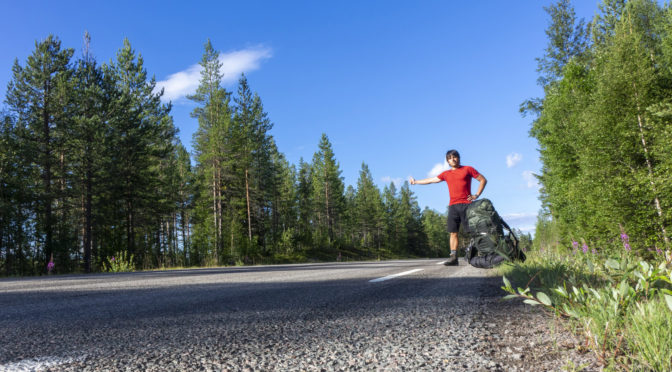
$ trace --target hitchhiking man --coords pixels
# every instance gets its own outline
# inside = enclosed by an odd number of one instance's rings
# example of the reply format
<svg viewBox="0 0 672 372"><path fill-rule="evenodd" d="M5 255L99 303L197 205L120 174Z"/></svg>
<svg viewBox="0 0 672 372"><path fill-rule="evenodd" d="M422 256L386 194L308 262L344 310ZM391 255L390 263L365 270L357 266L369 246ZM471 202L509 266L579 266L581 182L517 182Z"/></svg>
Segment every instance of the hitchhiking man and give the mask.
<svg viewBox="0 0 672 372"><path fill-rule="evenodd" d="M462 166L460 163L460 156L457 150L449 150L446 154L446 160L451 168L443 172L437 176L416 181L412 176L410 180L411 185L419 184L422 185L436 183L443 181L447 183L450 197L449 208L447 220L447 229L450 234L450 258L444 265L458 265L457 253L458 245L458 232L461 223L466 223L466 210L469 204L481 195L487 182L486 178L477 171L472 166ZM471 179L474 178L480 183L476 194L471 194Z"/></svg>

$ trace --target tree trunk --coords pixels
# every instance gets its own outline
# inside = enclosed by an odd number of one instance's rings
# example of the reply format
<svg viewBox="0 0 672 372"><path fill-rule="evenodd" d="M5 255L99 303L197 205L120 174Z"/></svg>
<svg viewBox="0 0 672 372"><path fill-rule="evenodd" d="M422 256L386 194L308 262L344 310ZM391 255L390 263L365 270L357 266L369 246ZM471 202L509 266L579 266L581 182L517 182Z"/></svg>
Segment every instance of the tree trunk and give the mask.
<svg viewBox="0 0 672 372"><path fill-rule="evenodd" d="M246 197L247 206L248 228L248 240L251 244L252 238L251 223L250 202L249 184L248 175L248 171L246 168L245 173Z"/></svg>
<svg viewBox="0 0 672 372"><path fill-rule="evenodd" d="M87 155L86 176L85 215L84 238L84 253L85 273L91 273L92 246L92 182L93 176L92 171L91 160Z"/></svg>
<svg viewBox="0 0 672 372"><path fill-rule="evenodd" d="M669 249L670 243L664 223L663 213L659 199L654 177L652 164L651 163L647 144L644 133L644 126L639 103L639 98L637 92L637 87L636 83L633 83L635 98L637 106L637 116L639 133L644 153L649 179L649 181L654 199L655 208L659 219L659 224L663 237L666 248Z"/></svg>
<svg viewBox="0 0 672 372"><path fill-rule="evenodd" d="M188 255L187 253L188 249L186 237L186 216L185 207L184 204L182 207L182 211L180 212L182 243L184 266L188 266Z"/></svg>
<svg viewBox="0 0 672 372"><path fill-rule="evenodd" d="M48 109L49 105L47 98L50 90L49 81L45 82L43 91L44 95L42 115L44 150L44 168L43 172L44 188L45 193L43 201L45 205L45 262L48 262L53 253L53 237L52 214L51 176L51 143L50 138L49 115Z"/></svg>

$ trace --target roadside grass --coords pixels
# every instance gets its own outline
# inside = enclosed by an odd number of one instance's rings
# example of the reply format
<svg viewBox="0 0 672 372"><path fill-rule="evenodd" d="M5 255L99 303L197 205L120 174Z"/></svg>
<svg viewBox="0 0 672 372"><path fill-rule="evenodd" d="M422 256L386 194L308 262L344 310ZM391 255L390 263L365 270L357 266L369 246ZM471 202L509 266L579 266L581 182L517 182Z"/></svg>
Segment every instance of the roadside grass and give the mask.
<svg viewBox="0 0 672 372"><path fill-rule="evenodd" d="M562 323L585 340L584 346L593 351L606 370L649 371L672 371L672 298L672 265L661 252L653 259L645 260L638 257L629 249L610 255L579 249L575 242L573 250L527 252L528 259L523 263L510 263L499 266L498 271L503 277L504 284L503 289L509 293L504 299L520 298L527 304L542 307L567 321Z"/></svg>

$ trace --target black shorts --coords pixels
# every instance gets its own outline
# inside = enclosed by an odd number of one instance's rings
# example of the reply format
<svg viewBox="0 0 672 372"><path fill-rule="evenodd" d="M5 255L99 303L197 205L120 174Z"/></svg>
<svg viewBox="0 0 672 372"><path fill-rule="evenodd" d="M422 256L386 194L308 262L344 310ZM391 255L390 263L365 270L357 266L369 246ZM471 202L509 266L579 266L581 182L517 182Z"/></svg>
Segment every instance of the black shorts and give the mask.
<svg viewBox="0 0 672 372"><path fill-rule="evenodd" d="M459 232L460 224L463 224L465 231L469 229L466 223L466 211L469 204L454 204L449 206L447 221L447 228L448 232L452 233Z"/></svg>

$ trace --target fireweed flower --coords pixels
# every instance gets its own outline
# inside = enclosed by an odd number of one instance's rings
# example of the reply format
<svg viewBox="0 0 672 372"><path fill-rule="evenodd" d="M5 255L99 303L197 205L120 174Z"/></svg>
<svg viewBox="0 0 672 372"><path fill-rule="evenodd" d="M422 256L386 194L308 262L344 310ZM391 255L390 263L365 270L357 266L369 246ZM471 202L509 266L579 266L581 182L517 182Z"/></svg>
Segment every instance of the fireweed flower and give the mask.
<svg viewBox="0 0 672 372"><path fill-rule="evenodd" d="M582 246L583 253L587 253L588 252L588 248L589 248L585 242Z"/></svg>
<svg viewBox="0 0 672 372"><path fill-rule="evenodd" d="M577 254L578 250L578 244L580 244L576 241L572 241L571 243L573 248L572 254L575 255Z"/></svg>

